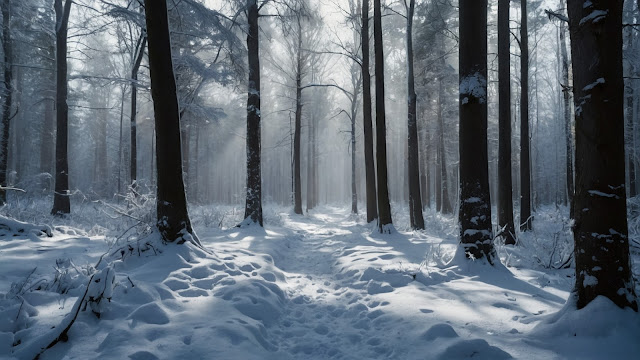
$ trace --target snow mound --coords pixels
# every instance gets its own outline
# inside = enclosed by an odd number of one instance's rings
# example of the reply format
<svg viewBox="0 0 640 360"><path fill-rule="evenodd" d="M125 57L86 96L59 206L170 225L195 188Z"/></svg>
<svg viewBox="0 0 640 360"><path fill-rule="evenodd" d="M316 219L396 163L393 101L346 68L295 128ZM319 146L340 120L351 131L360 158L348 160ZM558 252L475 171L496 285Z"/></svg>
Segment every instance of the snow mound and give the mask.
<svg viewBox="0 0 640 360"><path fill-rule="evenodd" d="M0 214L0 240L9 240L14 237L36 237L43 236L52 237L52 229L47 225L37 225L19 221Z"/></svg>
<svg viewBox="0 0 640 360"><path fill-rule="evenodd" d="M640 344L637 340L637 336L640 332L640 314L628 308L621 309L606 297L599 296L582 309L576 310L575 298L571 297L562 309L556 313L549 315L534 328L531 333L532 338L537 341L551 344L552 348L564 356L587 359L610 358L626 359L636 358L640 350ZM602 344L608 344L604 348Z"/></svg>

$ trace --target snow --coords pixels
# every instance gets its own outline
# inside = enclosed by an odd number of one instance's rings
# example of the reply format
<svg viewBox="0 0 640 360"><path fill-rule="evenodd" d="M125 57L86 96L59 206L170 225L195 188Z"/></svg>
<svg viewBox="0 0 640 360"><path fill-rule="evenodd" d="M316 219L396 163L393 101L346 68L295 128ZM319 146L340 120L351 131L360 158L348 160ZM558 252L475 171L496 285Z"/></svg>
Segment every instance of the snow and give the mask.
<svg viewBox="0 0 640 360"><path fill-rule="evenodd" d="M498 359L519 358L564 359L634 358L640 349L636 338L640 330L640 316L629 310L621 310L601 297L582 310L573 309L570 296L573 269L552 269L546 264L559 264L571 249L563 244L569 237L567 221L550 208L537 214L534 232L519 237L519 247L497 246L504 266L466 260L459 249L455 219L426 211L426 231L408 231L408 211L394 211L395 229L388 234L378 233L376 224L366 224L363 216L351 216L348 208L323 206L302 217L287 209L265 206L265 226L234 227L242 220L243 209L223 206L193 209L192 221L204 250L189 242L182 244L164 244L156 233L146 228L115 241L128 228L115 219L101 225L100 207L85 209L51 228L51 236L22 234L0 237L0 358L31 359L52 341L76 310L80 310L66 340L43 352L40 359L169 359L188 358L245 359ZM41 217L15 210L22 220ZM45 223L63 220L43 217ZM83 299L92 299L84 311ZM554 256L547 246L556 247Z"/></svg>
<svg viewBox="0 0 640 360"><path fill-rule="evenodd" d="M476 73L467 76L460 79L459 89L461 97L463 95L462 104L465 104L469 102L469 96L475 97L481 104L486 102L486 96L487 81L485 77L477 71Z"/></svg>
<svg viewBox="0 0 640 360"><path fill-rule="evenodd" d="M597 80L592 83L584 87L583 86L583 91L590 91L598 85L600 84L604 84L605 83L605 79L603 78L598 78Z"/></svg>
<svg viewBox="0 0 640 360"><path fill-rule="evenodd" d="M608 13L608 10L593 10L590 14L584 17L580 20L579 25L582 26L586 23L589 22L596 23L604 19Z"/></svg>

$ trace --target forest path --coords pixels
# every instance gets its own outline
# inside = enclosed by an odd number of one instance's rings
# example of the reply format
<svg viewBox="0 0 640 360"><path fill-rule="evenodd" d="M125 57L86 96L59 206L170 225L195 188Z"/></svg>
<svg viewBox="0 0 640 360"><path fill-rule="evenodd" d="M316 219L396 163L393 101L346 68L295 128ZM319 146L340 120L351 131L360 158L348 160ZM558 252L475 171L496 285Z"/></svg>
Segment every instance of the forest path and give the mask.
<svg viewBox="0 0 640 360"><path fill-rule="evenodd" d="M390 303L374 299L367 288L367 282L361 281L354 271L349 272L339 263L345 249L364 241L363 234L368 232L366 225L359 224L347 209L326 207L320 213L312 212L306 216L290 215L283 219L283 228L288 230L286 246L287 254L274 264L285 273L287 278L284 288L290 300L286 305L281 320L271 333L279 339L273 339L283 351L290 353L295 358L311 356L319 358L351 358L355 356L369 358L394 357L399 355L400 327L389 326L389 321L394 318L393 323L399 324L404 319L393 316L385 316L384 308Z"/></svg>

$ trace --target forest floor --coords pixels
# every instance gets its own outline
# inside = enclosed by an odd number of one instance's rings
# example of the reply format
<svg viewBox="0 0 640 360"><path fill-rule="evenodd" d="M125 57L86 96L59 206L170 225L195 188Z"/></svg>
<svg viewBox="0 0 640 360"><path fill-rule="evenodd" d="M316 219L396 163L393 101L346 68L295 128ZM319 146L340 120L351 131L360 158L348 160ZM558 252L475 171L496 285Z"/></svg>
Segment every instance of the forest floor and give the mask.
<svg viewBox="0 0 640 360"><path fill-rule="evenodd" d="M266 227L233 228L242 212L232 208L199 208L192 212L195 228L204 249L188 244L162 244L155 233L116 238L116 230L101 227L87 209L61 224L13 210L20 220L49 223L49 227L35 227L0 217L0 250L0 358L30 359L41 352L40 359L392 359L636 359L640 351L640 314L618 308L601 297L579 312L566 305L573 282L573 269L554 269L571 254L569 226L560 209L550 208L538 211L534 231L521 236L518 247L497 246L503 265L493 267L456 256L457 240L454 218L427 213L427 231L402 231L382 236L360 216L352 216L347 208L324 206L302 216L278 207L266 208ZM43 351L74 313L91 275L102 280L101 291L88 290L94 301L80 311L68 334L68 340ZM398 229L406 229L406 219L397 214ZM634 268L639 264L640 255L634 250ZM52 229L49 237L38 229Z"/></svg>

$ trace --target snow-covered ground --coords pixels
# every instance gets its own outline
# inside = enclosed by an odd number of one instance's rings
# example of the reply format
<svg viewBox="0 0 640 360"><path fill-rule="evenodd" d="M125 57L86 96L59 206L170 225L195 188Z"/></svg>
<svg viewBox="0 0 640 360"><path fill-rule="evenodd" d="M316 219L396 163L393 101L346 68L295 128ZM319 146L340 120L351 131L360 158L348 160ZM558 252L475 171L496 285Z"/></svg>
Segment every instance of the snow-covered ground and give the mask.
<svg viewBox="0 0 640 360"><path fill-rule="evenodd" d="M569 227L565 219L553 207L539 210L533 232L522 236L518 248L497 247L505 266L492 267L455 256L457 241L454 219L427 212L427 231L381 235L360 216L351 216L347 208L324 206L303 217L283 208L266 207L266 229L233 227L240 219L242 209L227 207L198 207L191 210L195 229L205 249L190 245L163 244L145 225L137 226L140 214L119 217L117 208L101 204L85 205L67 220L57 223L34 203L3 210L17 219L45 226L31 226L0 217L0 248L0 358L30 359L41 353L40 359L508 359L638 359L640 355L640 316L630 310L620 310L601 297L580 312L565 306L573 281L573 269L557 269L571 252ZM77 311L81 310L68 333L68 340L42 351L56 337ZM407 229L402 209L394 212L397 229ZM90 277L93 282L87 293L88 305L77 301L84 296Z"/></svg>

